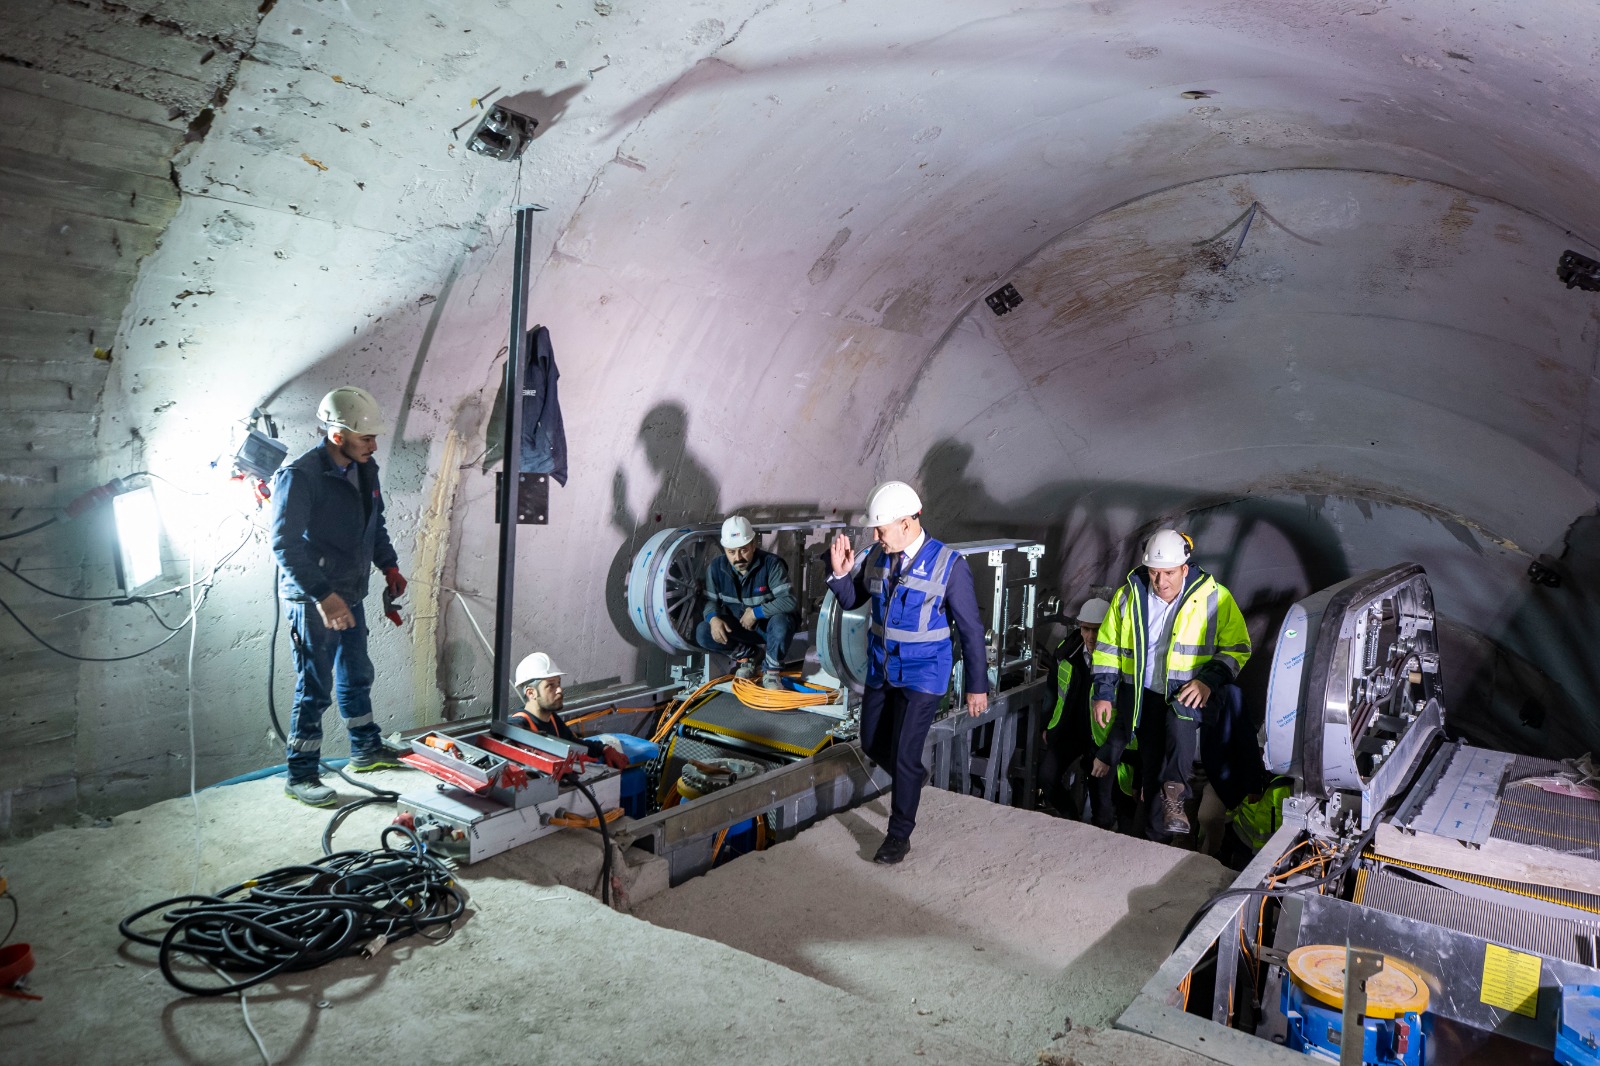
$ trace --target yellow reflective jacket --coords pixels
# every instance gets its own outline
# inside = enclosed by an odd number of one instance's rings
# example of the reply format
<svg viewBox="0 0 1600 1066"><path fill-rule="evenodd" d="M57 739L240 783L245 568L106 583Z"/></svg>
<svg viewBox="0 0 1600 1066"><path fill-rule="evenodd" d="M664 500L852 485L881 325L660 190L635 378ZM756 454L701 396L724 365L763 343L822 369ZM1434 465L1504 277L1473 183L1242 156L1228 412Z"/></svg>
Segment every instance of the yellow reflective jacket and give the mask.
<svg viewBox="0 0 1600 1066"><path fill-rule="evenodd" d="M1251 642L1243 617L1230 592L1200 567L1191 564L1176 610L1165 660L1168 699L1189 680L1198 679L1213 689L1233 681L1250 656ZM1116 702L1118 684L1127 684L1134 690L1131 731L1139 728L1149 637L1145 601L1149 586L1145 567L1131 571L1125 583L1112 598L1110 609L1099 630L1099 637L1092 660L1093 699Z"/></svg>

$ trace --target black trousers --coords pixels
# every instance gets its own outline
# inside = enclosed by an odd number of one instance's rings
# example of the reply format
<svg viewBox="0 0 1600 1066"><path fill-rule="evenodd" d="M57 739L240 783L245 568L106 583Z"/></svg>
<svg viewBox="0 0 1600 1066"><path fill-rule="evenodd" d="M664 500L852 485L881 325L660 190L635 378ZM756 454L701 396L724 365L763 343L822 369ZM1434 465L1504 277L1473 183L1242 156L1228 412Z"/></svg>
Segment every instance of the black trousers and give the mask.
<svg viewBox="0 0 1600 1066"><path fill-rule="evenodd" d="M1140 773L1139 788L1148 812L1146 834L1163 841L1167 838L1160 802L1166 782L1181 783L1186 802L1192 794L1188 782L1198 755L1200 720L1205 712L1171 703L1163 692L1144 689L1137 732ZM1117 728L1124 732L1132 720L1135 688L1125 684L1118 687ZM1119 756L1128 744L1125 732L1113 751Z"/></svg>
<svg viewBox="0 0 1600 1066"><path fill-rule="evenodd" d="M914 827L926 770L923 760L923 751L928 733L943 697L939 695L886 686L879 688L865 688L861 708L861 742L867 755L888 772L892 780L891 807L888 829L889 836L909 838Z"/></svg>
<svg viewBox="0 0 1600 1066"><path fill-rule="evenodd" d="M1145 689L1138 732L1141 761L1141 790L1149 808L1149 831L1164 840L1159 803L1165 783L1180 782L1185 802L1194 796L1188 781L1198 758L1224 806L1231 808L1264 788L1268 780L1254 730L1243 711L1241 692L1237 685L1229 684L1214 688L1204 708L1192 709L1169 701L1162 692ZM1119 722L1131 720L1133 687L1119 686Z"/></svg>
<svg viewBox="0 0 1600 1066"><path fill-rule="evenodd" d="M1070 772L1079 783L1087 776L1088 760L1092 755L1088 730L1084 724L1070 719L1069 711L1056 728L1045 732L1038 772L1038 781L1045 800L1061 814L1072 819L1080 819L1082 812L1081 787L1072 787L1064 778Z"/></svg>

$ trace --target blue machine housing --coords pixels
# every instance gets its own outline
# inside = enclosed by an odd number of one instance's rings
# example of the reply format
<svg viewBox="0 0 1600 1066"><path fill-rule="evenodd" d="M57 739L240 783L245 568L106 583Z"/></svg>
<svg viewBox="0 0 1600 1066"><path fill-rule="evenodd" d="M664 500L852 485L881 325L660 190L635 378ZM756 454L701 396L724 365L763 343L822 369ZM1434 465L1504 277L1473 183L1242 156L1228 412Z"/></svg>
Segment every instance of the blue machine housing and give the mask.
<svg viewBox="0 0 1600 1066"><path fill-rule="evenodd" d="M1287 1047L1330 1062L1339 1062L1343 1024L1342 1011L1328 1007L1310 998L1291 979L1283 982L1281 1002L1283 1012L1288 1021ZM1368 1066L1422 1066L1426 1061L1426 1044L1433 1028L1430 1015L1408 1012L1399 1018L1387 1019L1368 1017L1363 1019L1362 1062Z"/></svg>
<svg viewBox="0 0 1600 1066"><path fill-rule="evenodd" d="M1555 1045L1555 1061L1562 1066L1600 1066L1600 985L1571 985L1563 990L1559 1028Z"/></svg>

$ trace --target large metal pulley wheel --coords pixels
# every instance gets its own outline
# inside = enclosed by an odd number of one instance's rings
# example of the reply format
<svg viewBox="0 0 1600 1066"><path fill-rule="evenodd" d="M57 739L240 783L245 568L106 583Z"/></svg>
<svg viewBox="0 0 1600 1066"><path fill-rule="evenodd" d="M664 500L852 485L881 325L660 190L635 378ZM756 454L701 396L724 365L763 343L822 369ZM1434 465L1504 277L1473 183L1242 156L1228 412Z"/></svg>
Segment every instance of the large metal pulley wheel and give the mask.
<svg viewBox="0 0 1600 1066"><path fill-rule="evenodd" d="M699 620L700 587L707 545L716 541L721 527L682 527L660 531L653 535L635 556L629 573L627 593L629 615L639 634L670 654L684 654L699 651L693 641Z"/></svg>
<svg viewBox="0 0 1600 1066"><path fill-rule="evenodd" d="M865 600L849 611L843 610L833 592L829 591L821 603L816 629L816 638L818 657L823 669L846 685L859 688L865 685L868 671L871 600Z"/></svg>

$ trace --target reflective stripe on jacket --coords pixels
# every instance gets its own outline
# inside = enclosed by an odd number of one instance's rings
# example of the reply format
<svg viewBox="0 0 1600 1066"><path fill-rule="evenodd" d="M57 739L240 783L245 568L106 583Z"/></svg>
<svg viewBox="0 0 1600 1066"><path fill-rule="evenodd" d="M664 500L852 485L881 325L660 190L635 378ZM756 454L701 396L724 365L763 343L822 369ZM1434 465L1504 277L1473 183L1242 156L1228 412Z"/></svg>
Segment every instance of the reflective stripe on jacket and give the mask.
<svg viewBox="0 0 1600 1066"><path fill-rule="evenodd" d="M705 603L702 614L705 621L722 615L737 620L746 608L753 608L758 619L780 614L797 613L798 606L785 561L775 554L758 549L743 577L737 573L725 555L715 556L707 566L704 578Z"/></svg>
<svg viewBox="0 0 1600 1066"><path fill-rule="evenodd" d="M1189 680L1199 679L1213 690L1234 680L1251 655L1250 638L1241 612L1229 591L1201 568L1192 564L1176 608L1165 657L1168 699ZM1095 700L1116 701L1118 683L1133 688L1133 713L1131 729L1136 730L1140 720L1149 630L1144 601L1149 587L1145 567L1133 570L1113 597L1110 610L1101 625L1092 663Z"/></svg>
<svg viewBox="0 0 1600 1066"><path fill-rule="evenodd" d="M953 666L950 623L944 607L953 568L960 554L930 536L903 574L889 587L889 568L883 547L875 547L864 563L863 576L872 605L869 638L868 688L886 684L940 695L947 690Z"/></svg>

